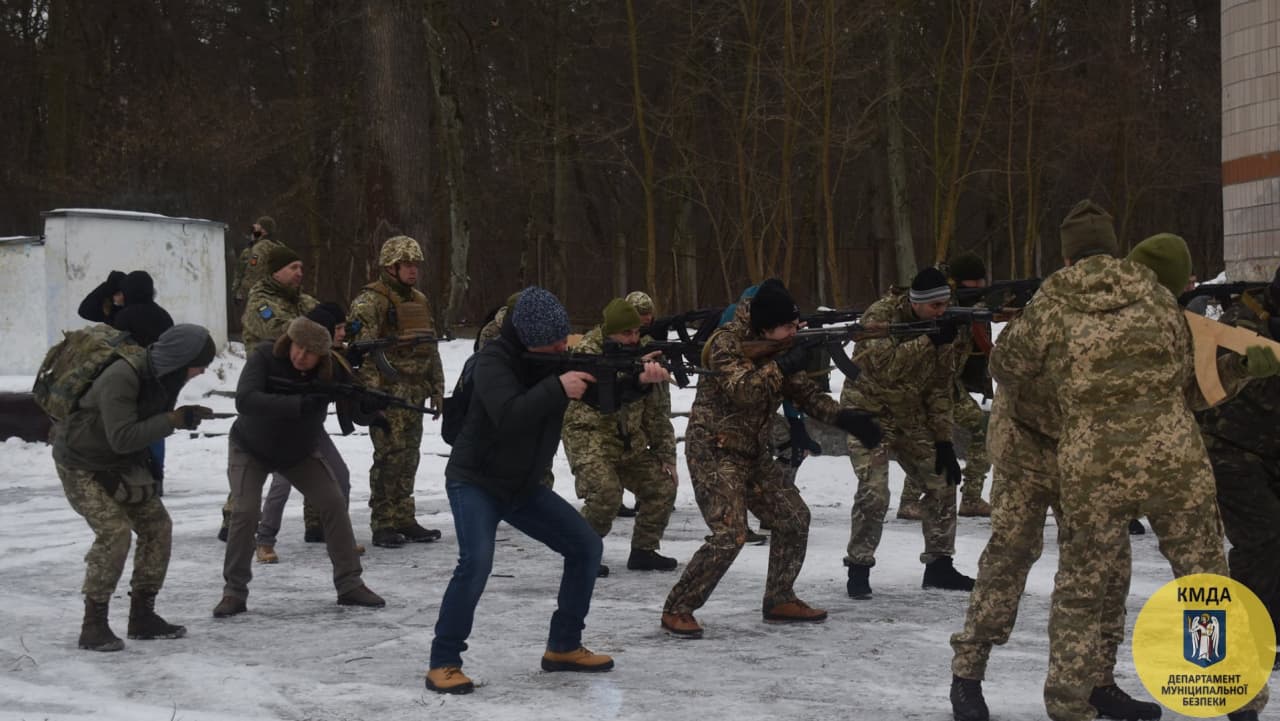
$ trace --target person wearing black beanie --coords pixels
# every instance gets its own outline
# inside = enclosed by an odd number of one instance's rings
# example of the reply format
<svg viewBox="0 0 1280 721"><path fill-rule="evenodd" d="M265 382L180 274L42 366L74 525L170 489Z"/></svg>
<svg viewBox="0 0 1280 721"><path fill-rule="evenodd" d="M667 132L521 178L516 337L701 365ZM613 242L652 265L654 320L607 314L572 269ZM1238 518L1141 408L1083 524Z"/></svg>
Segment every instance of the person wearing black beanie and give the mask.
<svg viewBox="0 0 1280 721"><path fill-rule="evenodd" d="M767 428L784 399L795 403L801 411L854 435L861 446L874 447L880 442L880 429L872 415L841 407L804 372L808 364L808 348L794 341L799 313L789 292L778 279L762 282L752 298L738 306L734 319L717 330L707 342L703 357L714 374L699 380L686 434L686 456L700 511L711 532L704 544L696 551L665 601L660 624L669 634L689 638L700 638L704 630L692 614L704 605L717 584L732 565L747 537L746 510L769 525L772 534L771 549L761 608L764 622L809 623L824 621L827 611L809 606L796 595L794 585L803 564L809 529L810 511L795 486L786 482L784 472L772 459L772 443L760 429ZM755 359L747 357L742 344L763 339L774 341L786 349L773 356Z"/></svg>
<svg viewBox="0 0 1280 721"><path fill-rule="evenodd" d="M962 479L952 440L956 356L961 348L967 348L969 329L958 330L955 324L941 323L933 333L919 336L875 338L858 342L853 359L862 371L855 380L846 378L841 400L856 408L879 409L889 447L873 452L850 445L851 459L858 484L852 516L850 538L844 563L848 568L847 594L856 599L872 598L869 575L883 531L883 520L889 505L888 460L891 451L905 472L923 484L922 508L924 548L919 560L925 564L923 588L972 591L973 579L958 572L953 565L956 513L956 486ZM942 316L950 302L951 289L943 272L928 266L917 273L907 293L893 292L871 305L862 316L863 324L932 321Z"/></svg>
<svg viewBox="0 0 1280 721"><path fill-rule="evenodd" d="M93 322L110 323L112 317L124 304L124 295L122 286L127 274L121 271L111 270L107 279L88 294L82 301L78 309L80 317Z"/></svg>

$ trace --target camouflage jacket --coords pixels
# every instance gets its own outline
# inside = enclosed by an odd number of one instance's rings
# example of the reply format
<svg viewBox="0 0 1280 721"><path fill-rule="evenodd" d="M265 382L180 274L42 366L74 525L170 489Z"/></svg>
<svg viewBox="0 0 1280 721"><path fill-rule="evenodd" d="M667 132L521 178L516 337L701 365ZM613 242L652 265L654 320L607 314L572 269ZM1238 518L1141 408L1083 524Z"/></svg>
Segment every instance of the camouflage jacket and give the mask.
<svg viewBox="0 0 1280 721"><path fill-rule="evenodd" d="M477 352L482 349L490 342L499 337L502 325L507 314L507 310L506 306L502 306L497 311L494 318L484 325L478 333L474 350Z"/></svg>
<svg viewBox="0 0 1280 721"><path fill-rule="evenodd" d="M234 295L237 300L243 300L256 284L268 277L266 266L267 257L272 249L285 245L269 237L264 237L252 243L240 253L232 286Z"/></svg>
<svg viewBox="0 0 1280 721"><path fill-rule="evenodd" d="M1253 380L1238 396L1198 415L1200 427L1211 450L1222 450L1226 452L1241 450L1274 460L1280 459L1280 377ZM1258 316L1246 307L1238 304L1224 312L1219 321L1247 328L1274 340L1269 324L1260 322Z"/></svg>
<svg viewBox="0 0 1280 721"><path fill-rule="evenodd" d="M1055 389L1047 384L1021 384L1017 385L1001 385L995 389L987 435L988 450L993 464L1022 468L1056 478L1058 474L1057 456L1061 414ZM1018 318L1010 323L1019 323Z"/></svg>
<svg viewBox="0 0 1280 721"><path fill-rule="evenodd" d="M581 401L571 401L565 414L563 438L566 453L572 466L589 457L601 457L615 461L637 452L649 450L663 462L674 464L676 460L675 435L670 419L669 394L664 405L660 388L655 387L635 402L624 404L620 410L610 414L605 414ZM587 333L574 348L575 352L599 354L603 349L601 328L597 326Z"/></svg>
<svg viewBox="0 0 1280 721"><path fill-rule="evenodd" d="M1006 327L991 355L991 370L996 382L1016 390L1045 384L1055 389L1062 412L1058 456L1065 505L1080 509L1100 486L1119 486L1125 500L1141 505L1154 497L1191 507L1199 496L1214 494L1212 473L1191 409L1206 405L1195 381L1190 329L1172 293L1158 284L1154 273L1139 264L1106 256L1090 256L1049 276L1017 322ZM1248 380L1238 359L1224 358L1219 367L1224 387L1232 394Z"/></svg>
<svg viewBox="0 0 1280 721"><path fill-rule="evenodd" d="M953 427L952 412L956 390L958 369L971 344L968 327L960 327L954 343L936 348L927 336L875 338L857 342L852 358L862 371L854 381L845 380L841 398L843 404L869 411L888 418L896 425L923 423L935 440L951 440ZM885 323L918 322L906 294L892 292L871 305L862 316L862 323Z"/></svg>
<svg viewBox="0 0 1280 721"><path fill-rule="evenodd" d="M359 320L359 329L350 341L386 338L413 330L433 331L433 328L419 329L401 329L394 320L392 309L404 303L421 303L425 308L425 318L431 318L431 310L425 295L416 289L401 283L384 272L381 279L365 286L352 303L349 320ZM403 376L399 383L420 388L435 399L444 393L443 370L438 348L434 342L413 347L393 348L385 352L386 360ZM377 388L387 387L393 384L392 379L384 378L371 359L360 365L359 376L362 382Z"/></svg>
<svg viewBox="0 0 1280 721"><path fill-rule="evenodd" d="M806 413L826 423L833 423L841 407L802 371L784 377L770 358L759 365L746 357L741 347L742 342L761 339L749 327L749 304L740 303L733 319L713 334L704 351L705 365L719 374L699 378L686 434L686 442L691 453L695 448L709 446L751 458L772 458L771 425L782 400L790 400Z"/></svg>
<svg viewBox="0 0 1280 721"><path fill-rule="evenodd" d="M273 341L285 332L289 323L294 319L304 315L316 307L318 301L306 293L282 285L269 276L254 285L250 291L242 317L242 338L247 352L263 341Z"/></svg>

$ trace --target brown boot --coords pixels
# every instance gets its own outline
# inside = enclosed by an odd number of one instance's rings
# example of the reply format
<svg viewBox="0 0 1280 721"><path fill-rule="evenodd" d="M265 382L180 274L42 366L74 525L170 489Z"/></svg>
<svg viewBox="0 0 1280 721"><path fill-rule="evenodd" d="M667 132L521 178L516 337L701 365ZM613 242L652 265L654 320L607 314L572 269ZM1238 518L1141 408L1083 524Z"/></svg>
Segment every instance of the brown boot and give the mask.
<svg viewBox="0 0 1280 721"><path fill-rule="evenodd" d="M824 621L828 615L825 610L813 608L801 600L797 599L792 601L776 605L764 611L763 616L765 621L782 623L801 622L815 623Z"/></svg>
<svg viewBox="0 0 1280 721"><path fill-rule="evenodd" d="M137 640L176 639L184 637L187 629L183 626L171 624L157 614L154 609L156 592L133 591L131 595L131 605L127 632L128 638Z"/></svg>
<svg viewBox="0 0 1280 721"><path fill-rule="evenodd" d="M85 612L78 643L79 649L108 652L121 650L125 647L123 641L112 632L108 623L109 602L99 603L85 597Z"/></svg>
<svg viewBox="0 0 1280 721"><path fill-rule="evenodd" d="M366 552L366 547L362 544L357 543L355 546L355 551L358 555L363 556Z"/></svg>
<svg viewBox="0 0 1280 721"><path fill-rule="evenodd" d="M361 586L338 596L337 601L337 605L366 607L371 608L381 608L385 606L385 600L377 594L370 590L367 586L361 585Z"/></svg>
<svg viewBox="0 0 1280 721"><path fill-rule="evenodd" d="M279 558L274 549L274 545L259 544L256 548L255 558L258 563L267 564L274 564L279 562Z"/></svg>
<svg viewBox="0 0 1280 721"><path fill-rule="evenodd" d="M227 595L224 595L220 601L213 610L213 617L218 618L225 618L247 612L247 607L246 602L242 599Z"/></svg>
<svg viewBox="0 0 1280 721"><path fill-rule="evenodd" d="M972 499L963 498L958 508L957 515L965 517L991 517L992 508L989 503L980 497Z"/></svg>
<svg viewBox="0 0 1280 721"><path fill-rule="evenodd" d="M703 637L703 629L691 613L678 613L664 612L661 617L661 627L673 635L681 638L696 639Z"/></svg>
<svg viewBox="0 0 1280 721"><path fill-rule="evenodd" d="M898 519L909 520L922 520L923 516L922 506L919 500L906 499L901 501L896 516Z"/></svg>
<svg viewBox="0 0 1280 721"><path fill-rule="evenodd" d="M473 681L462 672L460 667L454 666L431 668L427 673L425 684L427 688L438 693L451 694L467 694L473 692L475 688Z"/></svg>
<svg viewBox="0 0 1280 721"><path fill-rule="evenodd" d="M594 653L581 646L573 651L561 652L546 651L541 661L541 666L544 671L602 672L611 670L614 666L614 661L610 656Z"/></svg>

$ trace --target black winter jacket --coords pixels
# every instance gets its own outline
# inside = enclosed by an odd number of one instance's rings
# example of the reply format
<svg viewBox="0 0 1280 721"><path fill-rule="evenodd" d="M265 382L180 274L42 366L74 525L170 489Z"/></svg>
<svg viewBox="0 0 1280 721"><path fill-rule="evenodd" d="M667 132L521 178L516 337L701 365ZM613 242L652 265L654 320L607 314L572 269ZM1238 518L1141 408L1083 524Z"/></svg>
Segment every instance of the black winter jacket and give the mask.
<svg viewBox="0 0 1280 721"><path fill-rule="evenodd" d="M473 373L474 389L464 423L455 442L445 472L447 478L475 485L504 502L519 504L536 490L547 473L560 442L563 419L568 399L554 369L528 363L522 356L527 349L519 342L509 317L504 323L499 338L490 343L477 354Z"/></svg>

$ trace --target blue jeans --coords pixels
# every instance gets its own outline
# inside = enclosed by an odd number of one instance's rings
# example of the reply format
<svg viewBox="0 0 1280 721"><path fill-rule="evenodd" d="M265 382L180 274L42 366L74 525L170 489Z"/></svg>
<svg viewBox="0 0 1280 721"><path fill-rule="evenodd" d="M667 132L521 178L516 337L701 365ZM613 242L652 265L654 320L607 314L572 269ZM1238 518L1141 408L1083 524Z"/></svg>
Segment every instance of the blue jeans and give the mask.
<svg viewBox="0 0 1280 721"><path fill-rule="evenodd" d="M602 554L602 541L576 509L554 492L540 485L531 497L518 505L503 502L476 486L450 479L446 482L459 548L459 560L442 600L430 654L430 667L461 666L461 656L473 626L475 610L492 570L498 522L504 521L532 538L541 542L564 557L563 573L558 595L558 607L551 619L547 649L558 653L579 648Z"/></svg>

